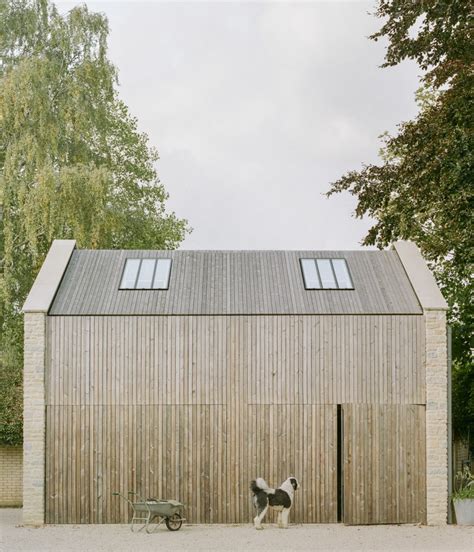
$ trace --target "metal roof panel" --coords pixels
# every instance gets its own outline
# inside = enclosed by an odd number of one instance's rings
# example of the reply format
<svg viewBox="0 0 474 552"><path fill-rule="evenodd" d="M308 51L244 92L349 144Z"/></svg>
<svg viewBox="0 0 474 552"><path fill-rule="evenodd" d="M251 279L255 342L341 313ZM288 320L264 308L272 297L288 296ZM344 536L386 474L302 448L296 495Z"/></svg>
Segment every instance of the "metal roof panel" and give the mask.
<svg viewBox="0 0 474 552"><path fill-rule="evenodd" d="M277 314L421 314L422 310L415 293L396 251L200 251L102 250L74 250L50 311L49 315L174 315ZM305 290L299 262L300 258L346 258L354 285L354 290ZM172 258L169 290L120 290L119 286L126 258Z"/></svg>

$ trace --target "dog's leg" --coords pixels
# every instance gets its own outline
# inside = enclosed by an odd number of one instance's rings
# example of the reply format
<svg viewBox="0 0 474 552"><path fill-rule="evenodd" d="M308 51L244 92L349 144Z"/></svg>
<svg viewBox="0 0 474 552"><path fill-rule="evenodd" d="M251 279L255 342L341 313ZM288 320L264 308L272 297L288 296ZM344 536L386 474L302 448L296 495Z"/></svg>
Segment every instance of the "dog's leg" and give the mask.
<svg viewBox="0 0 474 552"><path fill-rule="evenodd" d="M288 522L290 510L289 508L284 508L281 513L282 523L281 527L284 528L288 528Z"/></svg>
<svg viewBox="0 0 474 552"><path fill-rule="evenodd" d="M264 508L263 510L259 510L257 515L254 519L254 525L256 529L263 529L263 527L261 523L268 509L268 503Z"/></svg>
<svg viewBox="0 0 474 552"><path fill-rule="evenodd" d="M278 511L277 522L278 529L283 527L282 515L282 511Z"/></svg>

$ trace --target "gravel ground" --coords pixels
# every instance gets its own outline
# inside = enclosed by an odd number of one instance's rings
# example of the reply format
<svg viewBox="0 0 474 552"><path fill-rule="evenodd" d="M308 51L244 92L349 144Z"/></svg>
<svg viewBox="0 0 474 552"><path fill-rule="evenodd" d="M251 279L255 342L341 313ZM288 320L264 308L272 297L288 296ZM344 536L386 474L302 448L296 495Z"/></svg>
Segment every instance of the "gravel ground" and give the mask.
<svg viewBox="0 0 474 552"><path fill-rule="evenodd" d="M343 550L354 551L397 550L409 551L474 550L474 527L450 526L442 527L432 527L408 525L398 526L291 525L286 531L267 524L264 531L255 531L251 525L185 525L177 532L170 532L162 526L153 534L132 534L126 525L72 525L50 526L35 529L21 527L21 509L0 509L0 527L1 535L0 548L1 552L20 551L55 551L62 552L131 551L135 552L158 551L261 551Z"/></svg>

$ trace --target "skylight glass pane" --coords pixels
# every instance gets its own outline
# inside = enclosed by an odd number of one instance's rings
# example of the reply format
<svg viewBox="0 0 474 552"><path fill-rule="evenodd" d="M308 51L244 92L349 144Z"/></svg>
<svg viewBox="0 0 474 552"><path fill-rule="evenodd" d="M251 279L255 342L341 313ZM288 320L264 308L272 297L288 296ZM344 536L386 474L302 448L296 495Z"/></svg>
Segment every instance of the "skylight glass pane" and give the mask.
<svg viewBox="0 0 474 552"><path fill-rule="evenodd" d="M352 289L353 286L345 259L333 259L332 262L338 285L340 289Z"/></svg>
<svg viewBox="0 0 474 552"><path fill-rule="evenodd" d="M152 286L153 277L156 261L155 259L143 259L141 265L137 283L136 288L139 289L150 289Z"/></svg>
<svg viewBox="0 0 474 552"><path fill-rule="evenodd" d="M303 271L305 286L306 289L320 289L321 286L315 262L313 259L301 259L301 263Z"/></svg>
<svg viewBox="0 0 474 552"><path fill-rule="evenodd" d="M171 259L158 259L157 263L153 285L153 289L168 289L169 280L171 264Z"/></svg>
<svg viewBox="0 0 474 552"><path fill-rule="evenodd" d="M134 289L140 264L140 259L127 259L126 262L120 286L121 289Z"/></svg>
<svg viewBox="0 0 474 552"><path fill-rule="evenodd" d="M318 259L317 264L322 284L322 287L326 289L331 288L337 288L337 286L331 266L330 259Z"/></svg>

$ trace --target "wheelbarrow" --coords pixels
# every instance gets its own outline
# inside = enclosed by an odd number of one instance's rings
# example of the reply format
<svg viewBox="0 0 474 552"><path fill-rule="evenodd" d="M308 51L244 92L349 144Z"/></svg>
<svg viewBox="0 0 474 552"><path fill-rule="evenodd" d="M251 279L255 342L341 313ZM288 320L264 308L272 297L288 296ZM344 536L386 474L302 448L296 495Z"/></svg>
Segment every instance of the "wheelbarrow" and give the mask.
<svg viewBox="0 0 474 552"><path fill-rule="evenodd" d="M180 529L185 518L180 515L185 505L175 500L167 500L152 498L143 499L136 493L132 492L128 492L128 497L118 492L113 492L112 495L117 496L123 499L129 504L132 509L132 516L130 522L130 527L132 532L138 532L144 528L147 533L153 532L153 530L164 522L169 531L176 531ZM149 526L156 520L159 520L157 524L152 527Z"/></svg>

